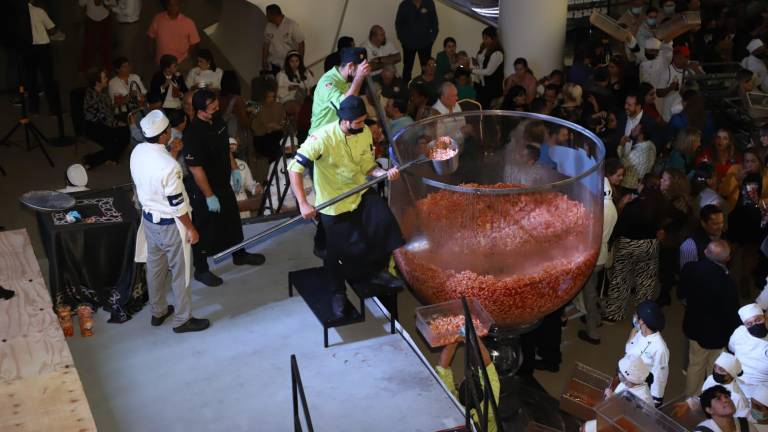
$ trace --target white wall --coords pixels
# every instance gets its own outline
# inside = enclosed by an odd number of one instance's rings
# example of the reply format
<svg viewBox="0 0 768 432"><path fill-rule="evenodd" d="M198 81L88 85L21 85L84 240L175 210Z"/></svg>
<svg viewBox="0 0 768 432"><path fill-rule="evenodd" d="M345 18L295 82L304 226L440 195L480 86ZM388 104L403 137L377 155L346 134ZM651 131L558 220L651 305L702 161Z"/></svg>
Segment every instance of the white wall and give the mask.
<svg viewBox="0 0 768 432"><path fill-rule="evenodd" d="M285 15L298 22L305 34L306 40L306 50L305 63L310 64L321 61L312 71L322 73L322 59L335 49L336 42L335 37L338 26L341 19L344 0L247 0L263 10L270 2L279 4ZM388 39L398 44L395 29L395 17L400 0L350 0L342 24L340 35L348 35L353 37L358 45L367 39L370 27L375 24L379 24L385 29ZM442 40L448 36L455 37L460 50L465 50L473 56L481 43L481 33L485 25L444 5L436 0L440 32L433 48L433 55L442 50ZM244 0L225 0L225 8L227 2L235 2ZM418 73L417 65L414 75Z"/></svg>

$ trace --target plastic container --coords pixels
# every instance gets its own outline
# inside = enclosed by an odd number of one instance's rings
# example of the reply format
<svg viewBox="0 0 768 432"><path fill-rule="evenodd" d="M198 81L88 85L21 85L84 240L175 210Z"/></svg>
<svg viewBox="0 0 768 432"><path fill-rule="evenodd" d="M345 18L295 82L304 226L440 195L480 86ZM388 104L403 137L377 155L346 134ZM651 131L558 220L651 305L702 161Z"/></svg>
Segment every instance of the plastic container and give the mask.
<svg viewBox="0 0 768 432"><path fill-rule="evenodd" d="M416 326L432 348L443 346L457 342L461 339L460 330L464 324L463 306L460 300L451 301L429 306L420 307L416 309ZM493 323L492 319L476 299L469 298L467 301L477 335L481 337L486 336Z"/></svg>
<svg viewBox="0 0 768 432"><path fill-rule="evenodd" d="M694 407L690 407L687 402L689 398L685 394L669 401L662 406L660 410L674 421L683 427L688 431L692 431L703 421L707 419L699 404L697 398L693 399L694 403ZM677 406L684 403L688 408L684 410L680 410Z"/></svg>
<svg viewBox="0 0 768 432"><path fill-rule="evenodd" d="M605 389L609 387L613 378L608 375L577 362L573 373L560 397L560 409L582 420L590 420L595 419L595 415L594 406L603 401Z"/></svg>
<svg viewBox="0 0 768 432"><path fill-rule="evenodd" d="M624 391L595 406L597 425L597 432L686 432L686 429L672 420L667 415L641 400L628 391Z"/></svg>
<svg viewBox="0 0 768 432"><path fill-rule="evenodd" d="M507 328L519 328L535 322L568 302L578 293L593 270L599 251L602 232L603 175L602 164L605 153L602 142L593 134L580 126L544 115L491 110L458 113L434 117L411 124L395 136L393 151L398 161L405 163L422 157L431 141L448 136L456 142L460 150L458 169L451 175L440 175L428 164L415 166L403 173L402 180L391 184L390 207L398 221L407 243L394 254L398 268L418 298L426 304L435 304L466 297L475 297L498 325ZM548 153L551 164L536 163L536 154L547 137L549 129L561 126L569 132L567 145L550 146ZM462 124L457 135L440 135L446 124Z"/></svg>

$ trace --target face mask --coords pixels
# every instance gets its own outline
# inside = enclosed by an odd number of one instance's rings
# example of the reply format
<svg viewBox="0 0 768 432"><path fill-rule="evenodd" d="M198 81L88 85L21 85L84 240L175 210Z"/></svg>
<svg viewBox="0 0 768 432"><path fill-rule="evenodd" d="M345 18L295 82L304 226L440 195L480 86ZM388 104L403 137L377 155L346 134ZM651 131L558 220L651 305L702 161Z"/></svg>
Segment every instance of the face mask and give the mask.
<svg viewBox="0 0 768 432"><path fill-rule="evenodd" d="M671 15L675 13L675 6L666 6L663 8L666 15Z"/></svg>
<svg viewBox="0 0 768 432"><path fill-rule="evenodd" d="M747 328L751 335L757 338L765 338L768 334L768 327L766 327L765 323L759 323L751 326Z"/></svg>
<svg viewBox="0 0 768 432"><path fill-rule="evenodd" d="M179 131L173 128L171 128L171 141L177 139L182 139L182 132Z"/></svg>
<svg viewBox="0 0 768 432"><path fill-rule="evenodd" d="M651 54L645 53L645 58L648 60L653 60L658 56L655 54Z"/></svg>
<svg viewBox="0 0 768 432"><path fill-rule="evenodd" d="M721 374L714 371L713 370L712 376L715 382L719 384L726 384L727 380L725 374Z"/></svg>
<svg viewBox="0 0 768 432"><path fill-rule="evenodd" d="M649 27L655 27L657 22L655 18L648 18L646 21Z"/></svg>
<svg viewBox="0 0 768 432"><path fill-rule="evenodd" d="M364 130L364 128L354 128L350 126L347 130L350 134L355 135L362 133Z"/></svg>
<svg viewBox="0 0 768 432"><path fill-rule="evenodd" d="M637 16L638 14L639 16L642 11L642 8L640 7L634 7L630 9L632 14Z"/></svg>
<svg viewBox="0 0 768 432"><path fill-rule="evenodd" d="M767 420L768 420L768 415L764 413L753 408L752 410L751 408L751 415L755 421L759 422L763 422Z"/></svg>

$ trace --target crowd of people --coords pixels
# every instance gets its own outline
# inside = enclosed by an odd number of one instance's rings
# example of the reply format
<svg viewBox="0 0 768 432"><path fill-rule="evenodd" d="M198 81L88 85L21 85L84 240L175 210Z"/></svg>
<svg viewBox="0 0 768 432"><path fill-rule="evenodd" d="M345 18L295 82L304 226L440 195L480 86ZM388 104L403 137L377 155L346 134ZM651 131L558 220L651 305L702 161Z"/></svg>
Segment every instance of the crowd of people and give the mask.
<svg viewBox="0 0 768 432"><path fill-rule="evenodd" d="M87 58L81 63L88 83L83 106L87 135L103 148L82 160L87 169L118 163L131 142L144 143L149 137L166 146L171 156L160 168L183 180L169 187L167 204L145 204L144 218L156 225L176 217L193 246L195 278L208 286L220 285L223 281L208 269L206 257L242 240L236 195L243 192L245 168L262 184L267 174L255 165L258 157L273 162L283 155L281 140L288 130L305 142L290 169L294 182L323 155L319 149L340 138L364 149L361 139L373 141L373 159L387 155L381 127L385 121L394 133L415 121L436 115L460 112L465 105L551 115L581 125L602 139L606 147L603 243L598 265L582 292L586 327L577 336L588 344L600 345L600 327L632 317L634 326L617 372L624 388L657 407L664 403L670 353L685 358L686 391L711 419L706 426L712 430L732 431L741 422L733 417L749 417L751 430L768 430L768 344L765 318L768 296L760 295L768 270L766 239L768 220L768 126L756 125L754 134L714 111L695 77L705 73L707 63L738 62L741 66L730 95L741 99L754 89L768 91L767 52L768 8L747 1L632 1L621 21L632 35L619 42L596 30L590 39L576 45L572 65L561 70L533 71L527 58L506 58L495 27L483 29L478 47L460 49L454 37L445 37L437 55L432 54L440 27L433 0L402 0L395 16L397 47L381 25L374 23L362 45L349 36L339 37L336 51L325 58L325 72L317 77L305 64L306 43L300 24L284 15L278 4L267 5L262 58L264 90L255 107L244 100L236 73L219 68L211 51L201 47L196 24L180 11L180 0L168 0L145 34L154 41L155 74L148 80L133 73L130 58L109 59L110 27L102 21L117 7L96 0L80 0L86 11ZM523 371L559 370L562 309L529 336ZM35 74L50 63L50 37L56 33L56 26L34 0L29 3L34 49L28 55ZM558 164L552 156L572 142L568 128L543 128L529 151L532 164ZM687 344L669 349L660 333L666 322L663 310L676 296L686 306L681 331ZM656 39L657 27L687 11L700 11L702 26L671 39ZM187 298L174 314L179 331L203 330L208 324L192 318ZM332 169L318 162L314 175L335 186L315 191L326 199L340 191ZM157 247L163 236L175 236L170 230L156 229L154 255L168 254L167 264L184 260L184 255ZM328 234L338 235L338 213L357 210L339 207L320 216ZM153 295L153 325L175 311ZM386 239L387 253L377 257L376 271L385 267L386 255L400 245L399 234ZM240 251L234 257L235 264L263 264L265 257ZM306 203L302 187L293 189L304 216L315 217L315 210ZM374 208L381 204L366 193L354 204ZM397 173L369 166L364 171L397 178ZM184 297L183 279L174 277L174 294ZM512 61L515 72L505 76L504 63ZM384 107L386 118L377 116L376 101ZM421 73L412 77L417 54ZM343 308L344 298L334 299L334 308ZM386 270L376 277L390 285ZM332 253L325 267L335 267ZM181 161L178 173L171 160ZM194 208L190 221L182 217Z"/></svg>

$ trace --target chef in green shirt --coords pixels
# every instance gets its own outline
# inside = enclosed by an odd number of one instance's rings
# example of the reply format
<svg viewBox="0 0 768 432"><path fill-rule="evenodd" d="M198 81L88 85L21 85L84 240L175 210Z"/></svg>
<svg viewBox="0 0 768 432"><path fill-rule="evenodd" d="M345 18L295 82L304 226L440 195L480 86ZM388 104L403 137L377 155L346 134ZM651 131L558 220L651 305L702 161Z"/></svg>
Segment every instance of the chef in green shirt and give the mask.
<svg viewBox="0 0 768 432"><path fill-rule="evenodd" d="M345 280L352 282L364 282L395 288L402 287L402 281L388 273L388 266L392 252L403 245L404 241L398 224L385 200L372 189L368 189L319 211L320 224L325 235L326 242L323 262L333 294L331 304L334 315L342 318L347 301ZM398 180L399 176L398 168L382 169L375 163L371 132L365 124L366 108L361 98L353 94L343 99L336 113L339 119L314 131L301 146L288 168L292 190L298 202L302 216L306 219L314 219L318 214L313 205L308 202L303 187L303 175L306 169L314 164L313 179L317 203L322 203L366 182L368 178L386 175L390 181Z"/></svg>
<svg viewBox="0 0 768 432"><path fill-rule="evenodd" d="M337 122L338 118L334 106L339 107L343 99L352 95L358 96L366 78L370 74L371 69L367 61L365 48L343 48L340 53L341 64L328 70L320 79L317 84L313 97L311 124L309 135L327 124Z"/></svg>

